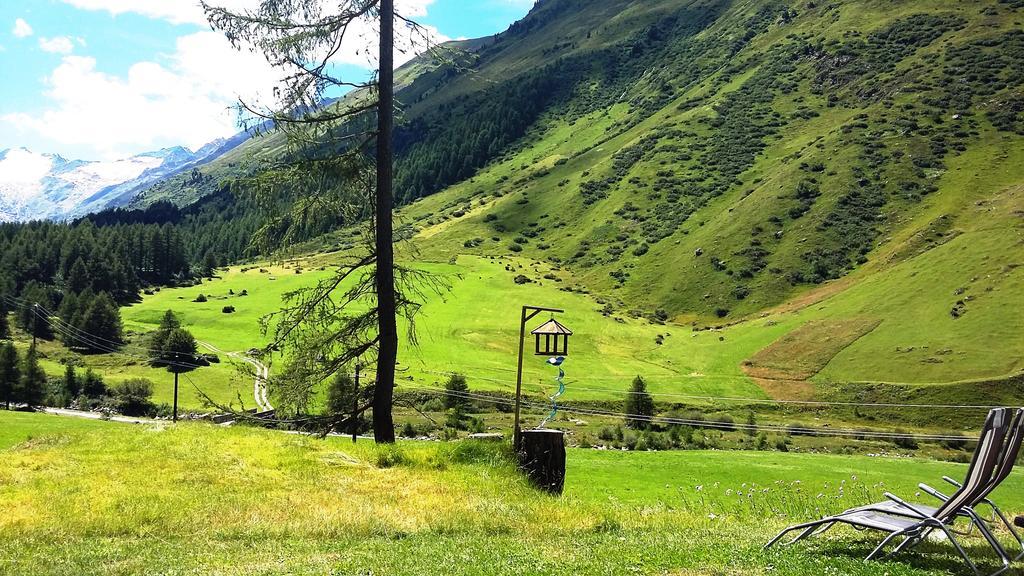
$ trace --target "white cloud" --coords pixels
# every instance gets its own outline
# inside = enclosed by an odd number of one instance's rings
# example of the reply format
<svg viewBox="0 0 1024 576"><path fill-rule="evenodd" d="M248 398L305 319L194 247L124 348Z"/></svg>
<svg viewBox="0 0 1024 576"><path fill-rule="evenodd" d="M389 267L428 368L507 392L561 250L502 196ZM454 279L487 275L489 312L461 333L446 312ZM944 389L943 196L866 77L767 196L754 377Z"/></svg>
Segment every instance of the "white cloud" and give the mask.
<svg viewBox="0 0 1024 576"><path fill-rule="evenodd" d="M22 18L17 18L12 31L13 35L18 38L23 38L33 35L33 28Z"/></svg>
<svg viewBox="0 0 1024 576"><path fill-rule="evenodd" d="M39 46L44 52L63 54L70 54L74 49L74 44L70 38L62 36L51 38L40 37L39 42Z"/></svg>
<svg viewBox="0 0 1024 576"><path fill-rule="evenodd" d="M234 107L240 97L259 106L272 100L273 88L286 72L272 68L258 51L235 50L220 32L204 31L178 37L174 54L164 55L157 61L136 62L125 74L116 76L100 71L94 58L71 54L76 42L84 46L84 40L78 38L42 39L39 45L65 54L61 62L45 80L44 104L40 112L16 112L0 115L0 130L11 127L22 134L54 143L51 149L90 149L93 157L117 158L169 145L184 145L194 149L214 139L238 132ZM377 53L376 24L368 20L355 23L332 62L372 68ZM179 8L174 18L185 18L190 1L170 0L62 0L72 4L119 12L164 9L165 18L171 18L172 8ZM396 24L396 67L423 50L423 42L401 23ZM422 17L433 0L396 0L409 17ZM426 30L434 43L449 39L435 29Z"/></svg>
<svg viewBox="0 0 1024 576"><path fill-rule="evenodd" d="M61 0L75 7L87 10L106 11L115 16L126 13L133 13L150 18L165 20L174 24L195 24L203 26L209 25L198 0ZM396 0L395 5L397 12L408 18L418 18L426 15L428 6L436 0ZM258 8L260 0L211 0L209 4L237 11L254 10ZM324 13L330 13L339 3L335 0L322 0Z"/></svg>
<svg viewBox="0 0 1024 576"><path fill-rule="evenodd" d="M222 35L212 32L200 32L178 38L176 51L166 65L147 61L134 64L123 78L98 71L96 59L68 54L46 80L48 90L44 93L51 105L39 114L14 113L0 116L0 122L66 146L92 147L100 157L115 158L167 145L185 145L194 149L214 139L231 135L237 131L236 118L232 106L240 96L252 99L270 90L280 73L269 66L261 56L234 50Z"/></svg>
<svg viewBox="0 0 1024 576"><path fill-rule="evenodd" d="M175 24L193 24L206 25L206 20L199 3L193 0L62 0L66 3L81 9L92 10L104 10L115 16L125 13L135 13L149 18L166 20Z"/></svg>

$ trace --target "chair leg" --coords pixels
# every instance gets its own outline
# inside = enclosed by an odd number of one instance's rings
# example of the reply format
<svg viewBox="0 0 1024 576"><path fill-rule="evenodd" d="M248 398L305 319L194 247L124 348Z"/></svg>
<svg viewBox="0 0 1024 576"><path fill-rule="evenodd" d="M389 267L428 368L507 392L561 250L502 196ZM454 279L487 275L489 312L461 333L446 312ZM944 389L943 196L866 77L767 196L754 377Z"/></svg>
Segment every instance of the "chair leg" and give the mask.
<svg viewBox="0 0 1024 576"><path fill-rule="evenodd" d="M886 558L893 556L897 554L906 548L912 548L918 544L924 539L924 535L917 535L919 536L907 537L888 554L887 553Z"/></svg>
<svg viewBox="0 0 1024 576"><path fill-rule="evenodd" d="M974 562L970 558L956 539L955 535L943 524L939 524L938 529L942 530L964 561L969 566L976 576L981 576L981 572ZM1003 571L1001 570L995 574Z"/></svg>
<svg viewBox="0 0 1024 576"><path fill-rule="evenodd" d="M906 532L902 531L890 532L872 551L864 560L868 561L876 559L881 551L894 539L900 536L905 536ZM906 540L897 547L902 547Z"/></svg>
<svg viewBox="0 0 1024 576"><path fill-rule="evenodd" d="M792 539L782 545L790 545L808 536L818 528L825 524L830 525L836 522L831 518L825 518L817 521L799 524L786 528L765 545L763 549L768 549L781 540L785 535L797 530L801 530L801 533Z"/></svg>
<svg viewBox="0 0 1024 576"><path fill-rule="evenodd" d="M974 511L969 509L968 512L974 524L977 526L978 530L989 544L1000 559L1002 563L1002 568L992 574L999 574L1011 567L1011 559L1009 555L990 528Z"/></svg>
<svg viewBox="0 0 1024 576"><path fill-rule="evenodd" d="M990 505L996 515L1008 530L1016 541L1021 550L1022 551L1012 558L1013 562L1024 558L1024 541L1011 522L1007 518L1000 509L993 504Z"/></svg>

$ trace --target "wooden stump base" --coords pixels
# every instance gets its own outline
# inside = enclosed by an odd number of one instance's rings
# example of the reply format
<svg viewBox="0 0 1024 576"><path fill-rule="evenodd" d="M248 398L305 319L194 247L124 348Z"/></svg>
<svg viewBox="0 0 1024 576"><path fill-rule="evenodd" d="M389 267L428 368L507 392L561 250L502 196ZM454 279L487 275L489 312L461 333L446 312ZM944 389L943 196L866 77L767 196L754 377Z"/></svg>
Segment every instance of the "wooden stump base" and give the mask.
<svg viewBox="0 0 1024 576"><path fill-rule="evenodd" d="M561 494L563 490L566 466L566 455L564 439L564 433L558 430L542 429L535 430L523 430L520 434L520 448L518 453L519 467L528 477L534 485L543 490L553 494Z"/></svg>

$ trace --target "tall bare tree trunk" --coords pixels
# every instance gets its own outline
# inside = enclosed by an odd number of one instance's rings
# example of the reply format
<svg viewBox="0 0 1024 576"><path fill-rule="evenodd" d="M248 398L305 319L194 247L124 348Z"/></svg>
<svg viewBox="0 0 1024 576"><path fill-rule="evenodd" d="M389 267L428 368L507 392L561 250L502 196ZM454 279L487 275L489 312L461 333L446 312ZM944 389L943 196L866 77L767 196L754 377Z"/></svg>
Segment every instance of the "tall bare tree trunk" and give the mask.
<svg viewBox="0 0 1024 576"><path fill-rule="evenodd" d="M380 0L380 47L378 85L378 118L376 167L377 173L376 214L376 267L375 274L377 294L379 346L373 407L373 423L375 440L379 443L394 443L395 437L392 410L398 344L396 314L396 297L395 290L392 211L393 207L393 163L392 134L394 109L393 76L394 9L392 0Z"/></svg>

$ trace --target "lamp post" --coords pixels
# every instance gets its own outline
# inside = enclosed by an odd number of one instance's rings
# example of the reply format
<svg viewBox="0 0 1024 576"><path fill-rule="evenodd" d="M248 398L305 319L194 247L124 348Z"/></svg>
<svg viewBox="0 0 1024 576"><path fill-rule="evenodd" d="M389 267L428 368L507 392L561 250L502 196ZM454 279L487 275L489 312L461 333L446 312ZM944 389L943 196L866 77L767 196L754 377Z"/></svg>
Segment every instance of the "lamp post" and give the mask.
<svg viewBox="0 0 1024 576"><path fill-rule="evenodd" d="M523 365L524 343L526 322L542 312L561 313L565 311L560 309L532 306L522 306L519 339L517 377L514 416L514 430L513 445L516 450L519 450L521 438L520 421L521 399L521 389Z"/></svg>

